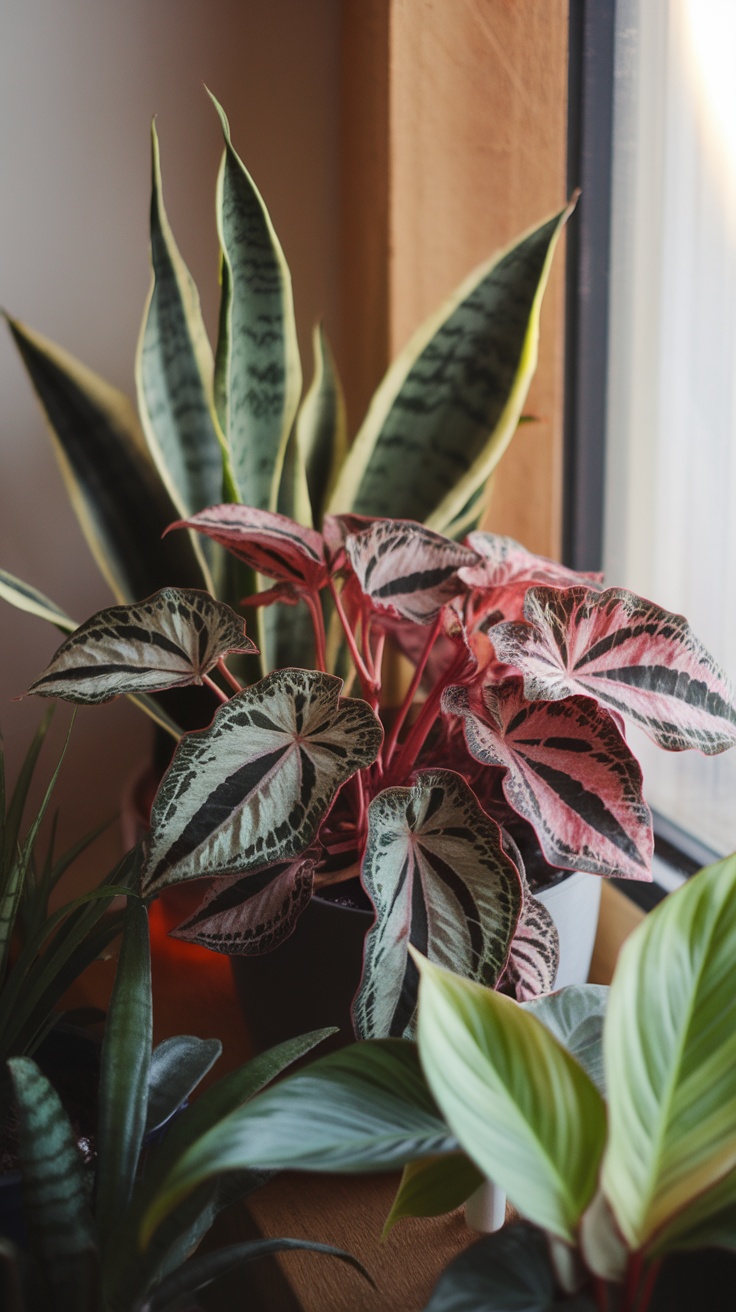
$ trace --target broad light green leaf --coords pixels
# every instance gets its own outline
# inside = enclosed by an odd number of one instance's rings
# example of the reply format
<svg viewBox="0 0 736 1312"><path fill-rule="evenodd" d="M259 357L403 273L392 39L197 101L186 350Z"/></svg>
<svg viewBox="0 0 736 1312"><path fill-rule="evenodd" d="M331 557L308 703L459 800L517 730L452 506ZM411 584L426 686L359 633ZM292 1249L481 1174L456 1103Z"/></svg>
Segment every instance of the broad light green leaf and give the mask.
<svg viewBox="0 0 736 1312"><path fill-rule="evenodd" d="M218 230L227 273L222 280L223 307L220 318L222 346L218 345L218 391L227 397L226 432L235 483L244 504L275 511L285 447L296 415L302 381L289 269L263 200L233 147L226 115L212 95L225 137L225 151L217 192Z"/></svg>
<svg viewBox="0 0 736 1312"><path fill-rule="evenodd" d="M128 693L140 694L200 684L221 658L230 652L251 653L257 649L245 634L245 621L229 607L202 591L165 588L137 604L111 607L92 616L60 645L46 669L31 685L28 693L62 698L82 704L99 704Z"/></svg>
<svg viewBox="0 0 736 1312"><path fill-rule="evenodd" d="M736 1205L736 990L733 985L736 956L736 856L703 870L650 914L625 945L611 986L604 1039L610 1125L609 1140L603 1164L602 1186L629 1247L665 1252L686 1238L689 1208L701 1239L707 1234L709 1219L719 1233L719 1213Z"/></svg>
<svg viewBox="0 0 736 1312"><path fill-rule="evenodd" d="M96 1217L101 1252L114 1247L118 1226L132 1195L146 1120L149 1069L151 1060L152 1019L150 957L147 909L138 902L129 909L104 1036L101 1060L98 1127L98 1158L96 1178Z"/></svg>
<svg viewBox="0 0 736 1312"><path fill-rule="evenodd" d="M486 481L514 434L536 365L541 302L557 240L571 207L567 208L471 273L444 305L421 326L388 371L376 394L341 472L328 507L330 514L351 511L364 515L416 519L441 532L465 510L472 496Z"/></svg>
<svg viewBox="0 0 736 1312"><path fill-rule="evenodd" d="M160 787L152 809L150 838L142 880L147 894L170 884L211 875L246 874L304 851L309 846L339 787L357 770L373 762L380 748L383 732L379 721L365 701L340 697L341 679L315 671L288 669L275 672L220 706L209 728L183 737Z"/></svg>
<svg viewBox="0 0 736 1312"><path fill-rule="evenodd" d="M330 347L321 324L314 328L313 340L315 365L313 378L298 413L296 427L300 446L304 456L309 493L315 525L321 524L325 508L348 449L346 408L341 384Z"/></svg>
<svg viewBox="0 0 736 1312"><path fill-rule="evenodd" d="M74 1312L89 1306L94 1283L95 1250L94 1229L88 1203L87 1182L74 1131L55 1091L33 1061L27 1058L15 1058L8 1064L18 1106L20 1155L25 1216L35 1255L40 1264L51 1306L59 1312Z"/></svg>
<svg viewBox="0 0 736 1312"><path fill-rule="evenodd" d="M176 245L163 204L158 138L153 124L152 128L151 258L153 277L143 320L136 361L136 378L140 414L145 435L163 482L183 518L207 506L221 502L223 493L223 460L228 457L216 417L213 390L214 361L202 319L198 292Z"/></svg>
<svg viewBox="0 0 736 1312"><path fill-rule="evenodd" d="M521 909L522 893L518 871L504 851L499 826L484 813L470 787L453 771L423 771L412 788L384 789L370 804L367 843L361 878L376 910L376 921L366 937L363 975L353 1014L358 1037L410 1037L414 1033L419 973L408 951L412 945L432 960L492 986L504 969Z"/></svg>
<svg viewBox="0 0 736 1312"><path fill-rule="evenodd" d="M164 1216L177 1202L214 1174L251 1167L273 1169L291 1167L303 1170L370 1173L393 1169L415 1159L458 1150L457 1141L437 1111L421 1072L415 1044L389 1040L360 1044L322 1058L305 1071L279 1083L211 1129L177 1160L147 1211L142 1228L142 1242L146 1242Z"/></svg>
<svg viewBox="0 0 736 1312"><path fill-rule="evenodd" d="M576 1226L594 1191L605 1134L605 1111L602 1099L586 1073L540 1022L510 999L416 957L421 974L418 1038L421 1061L430 1087L445 1117L468 1155L526 1217L566 1242L573 1242Z"/></svg>
<svg viewBox="0 0 736 1312"><path fill-rule="evenodd" d="M572 985L522 1004L524 1008L540 1020L581 1065L601 1093L605 1094L603 1054L603 1028L609 990L607 986L591 984Z"/></svg>
<svg viewBox="0 0 736 1312"><path fill-rule="evenodd" d="M515 1225L483 1238L456 1258L443 1273L424 1312L553 1312L595 1312L595 1302L585 1294L564 1298L558 1297L555 1278L545 1237L538 1231L527 1225Z"/></svg>
<svg viewBox="0 0 736 1312"><path fill-rule="evenodd" d="M438 1216L461 1206L484 1182L485 1177L464 1153L453 1153L419 1160L407 1164L404 1169L400 1186L383 1229L383 1238L387 1235L397 1221L407 1216Z"/></svg>
<svg viewBox="0 0 736 1312"><path fill-rule="evenodd" d="M203 587L202 570L188 535L179 534L160 539L165 529L178 516L148 451L137 417L127 398L56 346L17 321L7 320L49 423L52 439L71 501L96 562L119 601L139 600L163 586Z"/></svg>
<svg viewBox="0 0 736 1312"><path fill-rule="evenodd" d="M64 632L72 632L78 624L51 600L38 590L4 570L0 570L0 597L18 609L34 615L53 624Z"/></svg>

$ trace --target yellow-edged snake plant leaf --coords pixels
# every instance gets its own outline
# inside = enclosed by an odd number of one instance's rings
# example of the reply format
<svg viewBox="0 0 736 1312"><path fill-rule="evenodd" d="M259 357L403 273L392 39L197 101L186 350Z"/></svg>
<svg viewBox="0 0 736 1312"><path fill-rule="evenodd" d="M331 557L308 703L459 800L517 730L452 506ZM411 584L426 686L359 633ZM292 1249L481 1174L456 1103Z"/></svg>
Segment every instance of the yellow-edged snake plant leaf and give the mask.
<svg viewBox="0 0 736 1312"><path fill-rule="evenodd" d="M154 125L152 129L152 192L150 217L152 281L141 328L136 361L136 379L141 420L148 444L162 479L182 518L223 499L223 461L228 457L216 417L213 390L214 361L202 319L197 289L175 243L163 203L158 141Z"/></svg>
<svg viewBox="0 0 736 1312"><path fill-rule="evenodd" d="M408 950L412 945L433 960L492 987L504 969L521 910L522 892L518 870L504 851L499 826L484 813L468 784L451 770L422 771L413 787L385 788L370 804L367 846L362 867L362 880L376 911L376 921L366 937L363 975L352 1013L358 1037L412 1036L415 1027L419 974Z"/></svg>
<svg viewBox="0 0 736 1312"><path fill-rule="evenodd" d="M163 531L178 515L150 455L136 415L128 399L62 350L17 321L7 320L49 424L52 437L71 502L96 562L119 601L136 601L165 586L202 587L206 581L192 541L184 534L162 540Z"/></svg>
<svg viewBox="0 0 736 1312"><path fill-rule="evenodd" d="M296 429L306 468L306 475L314 523L321 524L328 499L348 450L346 409L343 391L332 352L321 324L314 328L313 340L315 364L313 379L300 407L297 417Z"/></svg>
<svg viewBox="0 0 736 1312"><path fill-rule="evenodd" d="M77 627L77 623L68 616L64 611L37 589L19 579L5 570L0 570L0 598L19 609L51 623L63 631L71 634Z"/></svg>
<svg viewBox="0 0 736 1312"><path fill-rule="evenodd" d="M44 672L31 685L28 693L61 698L83 704L97 704L125 694L151 692L201 683L220 658L230 652L253 653L257 649L246 635L243 618L205 592L166 588L138 604L112 607L95 614L62 643Z"/></svg>
<svg viewBox="0 0 736 1312"><path fill-rule="evenodd" d="M276 510L284 454L300 398L302 380L290 276L286 260L262 198L233 147L226 115L212 95L225 138L225 152L218 180L217 197L218 226L224 265L216 370L221 419L230 453L232 472L241 502L253 507Z"/></svg>
<svg viewBox="0 0 736 1312"><path fill-rule="evenodd" d="M513 665L524 676L524 692L527 699L553 701L579 694L590 696L614 712L629 717L661 747L675 752L694 747L708 755L719 753L736 744L736 693L729 679L691 629L687 620L623 588L599 590L579 586L567 588L532 587L524 595L524 621L498 624L487 632L500 661Z"/></svg>
<svg viewBox="0 0 736 1312"><path fill-rule="evenodd" d="M603 1099L585 1071L541 1022L511 999L450 972L415 954L421 975L418 1032L420 1058L430 1089L462 1148L485 1175L498 1185L521 1214L565 1242L574 1243L577 1223L593 1197L605 1138L606 1119Z"/></svg>
<svg viewBox="0 0 736 1312"><path fill-rule="evenodd" d="M207 876L243 875L306 850L340 787L354 772L374 762L383 738L382 726L366 702L340 696L343 680L320 672L288 669L276 671L220 707L209 728L182 737L154 802L142 881L147 894L171 884Z"/></svg>
<svg viewBox="0 0 736 1312"><path fill-rule="evenodd" d="M441 532L465 512L472 495L485 484L515 432L536 365L541 302L557 240L572 207L568 207L471 273L452 296L421 326L387 372L374 397L327 506L330 513L354 512L368 516L413 518Z"/></svg>
<svg viewBox="0 0 736 1312"><path fill-rule="evenodd" d="M657 907L625 944L611 985L604 1036L604 1052L609 1105L609 1139L602 1170L602 1186L628 1247L662 1253L687 1244L690 1225L697 1243L736 1242L722 1220L736 1213L736 995L734 980L736 956L736 857L730 857L701 872Z"/></svg>

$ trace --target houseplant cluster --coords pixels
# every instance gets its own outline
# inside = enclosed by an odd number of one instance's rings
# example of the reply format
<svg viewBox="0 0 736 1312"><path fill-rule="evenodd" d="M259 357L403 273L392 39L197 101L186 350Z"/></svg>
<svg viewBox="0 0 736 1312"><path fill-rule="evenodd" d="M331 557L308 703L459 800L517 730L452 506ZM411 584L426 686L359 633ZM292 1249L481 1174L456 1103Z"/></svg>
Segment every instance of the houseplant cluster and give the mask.
<svg viewBox="0 0 736 1312"><path fill-rule="evenodd" d="M170 763L156 784L146 838L134 858L132 906L184 884L202 889L178 934L231 956L279 953L315 898L369 909L360 980L351 1010L355 1034L403 1063L416 1090L422 1088L420 981L449 970L511 1010L553 989L559 952L555 923L536 893L569 871L649 879L653 834L639 766L625 739L624 720L634 721L666 750L724 751L736 741L736 702L730 683L683 619L629 592L531 555L513 540L479 530L485 486L519 423L535 363L541 298L567 208L474 272L415 335L381 382L354 443L348 447L340 381L324 334L316 333L314 379L303 400L289 271L263 202L232 145L225 116L218 106L226 144L218 192L223 297L215 352L207 342L196 290L176 246L164 209L157 141L153 132L152 279L136 364L139 416L103 381L18 321L8 321L52 430L81 523L117 601L80 625L32 587L1 572L0 595L62 628L68 635L29 692L85 704L131 695L171 739ZM460 1202L480 1180L478 1159L469 1151L451 1197ZM386 671L400 662L407 675L396 705L385 704ZM14 1066L19 1099L36 1097L32 1067ZM134 1190L139 1147L130 1139L125 1189ZM440 1120L437 1143L465 1143ZM240 1113L229 1103L223 1134L231 1134ZM136 1123L145 1120L145 1095L138 1089Z"/></svg>

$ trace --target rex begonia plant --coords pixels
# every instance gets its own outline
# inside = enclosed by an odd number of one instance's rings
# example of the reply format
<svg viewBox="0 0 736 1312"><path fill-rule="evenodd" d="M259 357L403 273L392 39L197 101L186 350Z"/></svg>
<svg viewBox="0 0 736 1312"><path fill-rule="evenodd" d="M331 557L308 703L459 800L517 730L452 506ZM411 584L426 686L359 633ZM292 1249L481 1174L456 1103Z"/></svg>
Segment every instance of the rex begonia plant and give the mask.
<svg viewBox="0 0 736 1312"><path fill-rule="evenodd" d="M488 480L519 424L536 361L541 301L567 207L475 270L417 332L386 373L349 448L340 381L323 333L315 334L315 379L303 399L290 275L264 203L233 147L224 113L218 108L226 140L217 194L222 296L215 353L207 340L194 284L176 246L163 204L157 140L153 133L152 279L135 368L140 420L126 398L49 342L14 320L9 323L46 415L80 522L119 602L80 626L37 590L0 571L0 596L71 633L32 691L86 702L130 694L179 742L154 802L142 880L147 894L199 878L210 881L204 903L178 932L220 950L250 954L272 949L288 936L311 896L357 873L376 912L353 1018L359 1035L411 1033L419 978L407 950L411 942L432 960L523 998L552 986L557 954L555 927L531 890L560 869L648 879L653 838L639 768L623 737L620 715L630 715L668 749L722 750L736 739L736 707L728 683L681 618L527 552L510 540L477 531ZM383 709L384 650L403 651L413 670L401 705ZM257 608L262 680L254 676L254 648L235 609L246 596ZM181 700L162 708L160 691L194 684L207 701L189 716Z"/></svg>
<svg viewBox="0 0 736 1312"><path fill-rule="evenodd" d="M66 639L30 691L83 703L205 682L221 703L208 728L183 734L154 800L141 884L146 895L189 880L209 880L203 903L176 931L183 937L227 953L271 951L290 934L312 895L359 875L376 915L366 939L363 976L352 1014L359 1037L412 1034L419 978L409 947L481 984L497 986L523 1000L553 988L557 961L556 932L550 915L531 891L526 867L537 883L559 869L649 879L653 833L639 766L624 738L620 717L627 714L665 748L719 752L736 741L736 705L727 681L684 621L622 589L612 589L527 553L511 540L473 531L462 545L412 521L328 516L322 534L276 513L227 504L210 508L176 525L210 536L274 585L246 600L256 605L303 602L314 626L315 669L283 668L244 688L225 662L228 654L253 652L241 617L205 593L167 588L141 603L102 610ZM413 673L401 705L381 719L382 666L387 639L412 657ZM343 696L343 681L327 668L330 647L341 667L350 660L349 691L357 683L361 697ZM340 640L327 641L328 608Z"/></svg>

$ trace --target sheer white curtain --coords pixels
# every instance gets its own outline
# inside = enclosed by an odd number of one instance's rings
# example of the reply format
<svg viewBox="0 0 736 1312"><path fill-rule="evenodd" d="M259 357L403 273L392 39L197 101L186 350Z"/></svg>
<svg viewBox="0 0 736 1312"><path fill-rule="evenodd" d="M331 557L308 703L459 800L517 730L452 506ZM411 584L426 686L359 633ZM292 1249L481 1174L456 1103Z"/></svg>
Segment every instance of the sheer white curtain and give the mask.
<svg viewBox="0 0 736 1312"><path fill-rule="evenodd" d="M702 640L736 681L736 0L619 0L617 15L605 568L607 580L630 588L687 617ZM631 741L644 766L646 794L651 805L721 852L736 850L736 749L710 760L695 753L665 754L637 734Z"/></svg>

